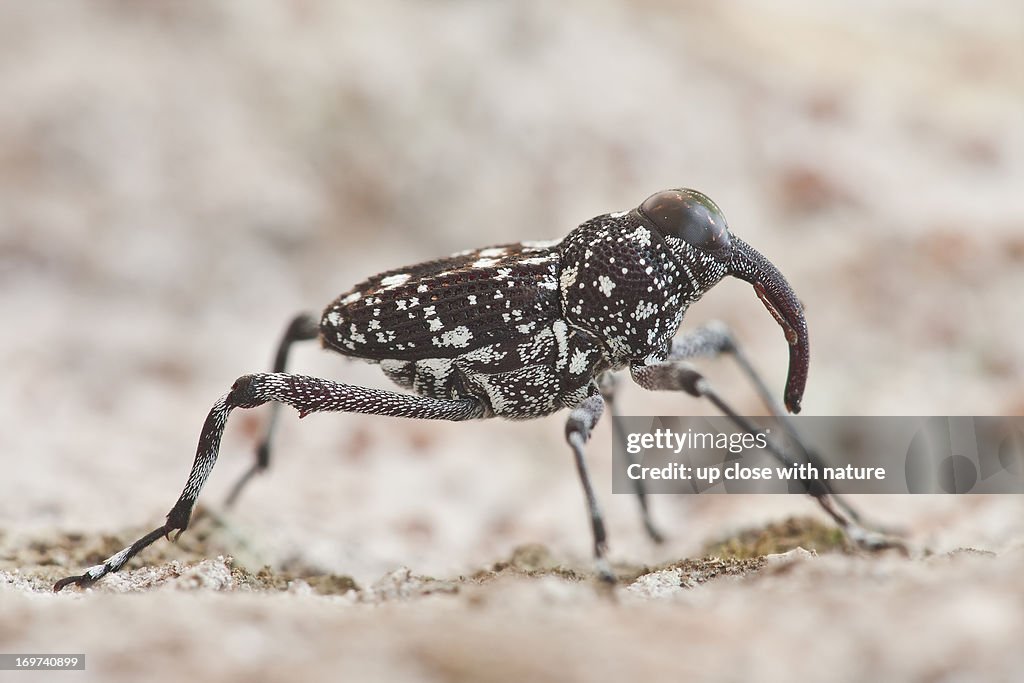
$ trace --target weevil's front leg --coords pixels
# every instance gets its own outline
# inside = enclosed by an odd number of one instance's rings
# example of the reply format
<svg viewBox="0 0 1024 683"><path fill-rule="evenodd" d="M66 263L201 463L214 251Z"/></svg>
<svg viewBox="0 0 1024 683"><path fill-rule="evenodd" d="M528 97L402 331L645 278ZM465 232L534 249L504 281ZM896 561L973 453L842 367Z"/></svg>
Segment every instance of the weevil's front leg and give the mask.
<svg viewBox="0 0 1024 683"><path fill-rule="evenodd" d="M566 438L573 451L577 469L584 492L592 529L594 554L597 571L601 580L610 583L615 583L615 577L605 558L607 540L604 520L591 483L583 449L603 411L604 401L594 386L595 392L572 409L567 420L565 430Z"/></svg>
<svg viewBox="0 0 1024 683"><path fill-rule="evenodd" d="M722 322L711 322L704 326L673 340L668 360L686 360L698 357L713 357L724 354L732 357L754 387L761 400L785 430L791 441L799 451L799 459L812 465L820 471L826 466L816 451L807 447L796 430L790 417L775 399L764 380L754 367L728 327ZM854 521L864 525L861 515L840 495L832 493L830 502L839 508ZM879 525L870 525L878 531L884 531Z"/></svg>
<svg viewBox="0 0 1024 683"><path fill-rule="evenodd" d="M755 425L735 411L713 388L706 378L687 364L675 360L659 364L631 366L631 374L636 383L646 389L683 391L695 397L706 398L743 431L756 436L762 433ZM906 546L902 541L883 534L866 529L853 518L846 514L835 504L835 494L824 479L817 479L803 482L807 490L852 541L865 549L876 550L896 548L906 552ZM767 450L785 466L791 467L797 464L796 460L777 446L771 440L767 440ZM801 445L800 450L805 453L809 451Z"/></svg>
<svg viewBox="0 0 1024 683"><path fill-rule="evenodd" d="M611 372L606 372L598 377L598 384L614 425L613 433L618 434L621 440L626 433L622 426L620 416L615 399L615 392L618 381L615 375ZM642 520L645 530L652 541L659 544L664 542L664 536L653 522L649 510L645 480L641 478L632 479L635 494L640 508ZM627 465L636 464L636 459L631 450L625 447L625 443L621 442L621 451L627 454Z"/></svg>
<svg viewBox="0 0 1024 683"><path fill-rule="evenodd" d="M186 484L177 502L168 514L166 523L99 564L89 568L84 574L61 579L54 586L55 593L70 584L85 586L119 569L134 556L160 538L177 531L175 539L187 528L194 505L216 462L223 432L230 412L235 408L252 408L274 401L289 405L299 411L301 418L313 412L339 411L421 419L434 419L458 421L485 417L485 407L475 398L437 399L349 385L309 376L281 373L266 373L240 377L225 396L218 400L209 413L201 431L195 459Z"/></svg>
<svg viewBox="0 0 1024 683"><path fill-rule="evenodd" d="M272 372L277 373L285 372L291 347L295 342L313 340L318 336L319 328L317 318L309 313L302 313L293 318L282 337L276 352ZM257 448L255 461L232 488L224 504L230 508L236 501L241 492L251 478L258 473L265 471L269 465L270 457L270 446L279 415L281 404L276 402L271 405L263 436Z"/></svg>

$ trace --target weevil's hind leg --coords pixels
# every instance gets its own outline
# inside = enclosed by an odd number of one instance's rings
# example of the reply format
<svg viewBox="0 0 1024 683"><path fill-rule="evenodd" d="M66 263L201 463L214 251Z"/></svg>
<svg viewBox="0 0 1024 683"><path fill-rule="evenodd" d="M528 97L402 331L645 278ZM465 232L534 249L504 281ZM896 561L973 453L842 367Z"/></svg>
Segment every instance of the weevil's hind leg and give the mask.
<svg viewBox="0 0 1024 683"><path fill-rule="evenodd" d="M232 507L251 478L267 469L270 461L270 447L280 410L280 403L272 403L262 438L256 450L256 458L253 464L239 479L232 488L225 502L226 507ZM309 313L301 313L292 319L283 336L276 351L272 372L277 373L285 373L291 347L295 342L312 340L317 338L319 330L318 322L315 316Z"/></svg>
<svg viewBox="0 0 1024 683"><path fill-rule="evenodd" d="M615 397L618 380L612 372L606 372L598 377L598 384L614 425L613 433L618 434L621 441L625 434ZM645 479L634 478L632 480L636 497L640 508L642 520L647 534L652 541L659 544L664 543L665 537L653 522L649 510ZM622 452L626 453L627 465L637 464L635 456L623 441L620 445Z"/></svg>
<svg viewBox="0 0 1024 683"><path fill-rule="evenodd" d="M631 366L631 374L634 380L645 389L658 390L683 391L695 397L708 399L735 424L746 433L757 435L762 433L755 425L735 411L712 387L706 378L687 364L679 361L669 361L664 363L642 366ZM835 502L836 496L827 482L821 478L804 482L808 494L815 498L825 511L837 524L852 542L866 550L879 550L893 547L907 554L907 546L901 541L888 535L864 528L859 522L839 509ZM798 461L777 446L772 440L767 439L767 450L786 467L794 466ZM802 444L798 448L804 453L808 453Z"/></svg>
<svg viewBox="0 0 1024 683"><path fill-rule="evenodd" d="M712 322L674 340L668 360L686 360L698 357L713 357L726 354L731 356L754 387L761 400L786 431L791 443L798 449L802 460L820 469L824 468L825 464L816 451L807 447L796 430L790 417L782 408L727 326L720 322ZM859 512L840 495L833 493L830 501L854 521L860 524L865 524ZM889 533L892 532L873 523L870 527L880 532Z"/></svg>
<svg viewBox="0 0 1024 683"><path fill-rule="evenodd" d="M63 578L54 585L55 592L71 584L85 586L123 567L129 560L161 537L176 532L175 540L188 526L194 505L216 462L223 432L230 412L236 408L252 408L274 401L286 404L298 410L301 417L314 412L340 411L399 417L458 421L486 417L486 411L483 405L475 398L439 399L343 384L319 378L283 373L265 373L240 377L225 396L218 400L210 411L202 428L192 469L179 499L168 514L166 523L81 575Z"/></svg>
<svg viewBox="0 0 1024 683"><path fill-rule="evenodd" d="M592 430L603 412L604 401L595 386L595 392L571 410L565 426L566 439L573 451L575 462L584 492L592 529L595 563L599 578L608 583L615 583L615 577L605 557L607 546L607 539L604 520L591 483L584 452L584 446L589 440Z"/></svg>

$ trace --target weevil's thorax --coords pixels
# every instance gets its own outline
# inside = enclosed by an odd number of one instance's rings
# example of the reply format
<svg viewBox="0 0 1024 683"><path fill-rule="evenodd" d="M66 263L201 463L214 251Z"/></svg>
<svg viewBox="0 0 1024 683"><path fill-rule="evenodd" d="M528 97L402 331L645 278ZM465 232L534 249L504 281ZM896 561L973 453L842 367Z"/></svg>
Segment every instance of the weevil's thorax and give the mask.
<svg viewBox="0 0 1024 683"><path fill-rule="evenodd" d="M584 223L566 237L561 246L561 268L559 284L564 314L571 325L592 334L604 344L612 367L620 367L632 361L664 358L688 306L697 300L726 274L726 267L722 262L680 240L662 237L637 210L599 216Z"/></svg>

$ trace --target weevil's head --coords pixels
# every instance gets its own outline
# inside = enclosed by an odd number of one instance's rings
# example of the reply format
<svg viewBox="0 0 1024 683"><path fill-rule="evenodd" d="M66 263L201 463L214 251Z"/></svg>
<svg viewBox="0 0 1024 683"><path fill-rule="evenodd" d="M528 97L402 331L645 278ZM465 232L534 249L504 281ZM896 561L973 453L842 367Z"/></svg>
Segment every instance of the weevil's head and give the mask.
<svg viewBox="0 0 1024 683"><path fill-rule="evenodd" d="M801 303L787 281L775 266L749 245L731 233L723 213L709 197L693 189L672 189L651 195L637 209L638 214L661 236L684 271L698 277L701 273L730 275L751 283L760 299L784 331L790 350L790 362L785 394L786 408L794 413L799 412L808 372L809 356L808 330ZM706 289L713 285L713 281L699 284Z"/></svg>

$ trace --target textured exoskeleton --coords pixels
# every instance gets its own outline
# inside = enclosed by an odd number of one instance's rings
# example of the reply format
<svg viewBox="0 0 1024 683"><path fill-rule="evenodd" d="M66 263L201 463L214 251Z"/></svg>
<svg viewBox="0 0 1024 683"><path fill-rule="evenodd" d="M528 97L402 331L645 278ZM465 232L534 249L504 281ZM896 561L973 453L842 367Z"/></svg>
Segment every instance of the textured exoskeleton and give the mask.
<svg viewBox="0 0 1024 683"><path fill-rule="evenodd" d="M242 376L211 410L200 436L196 457L187 485L162 526L83 574L60 580L55 591L71 583L85 585L121 568L130 558L162 536L186 530L196 500L216 460L229 411L274 402L291 405L303 415L318 411L345 411L427 419L460 420L495 416L513 419L535 418L569 407L566 433L581 477L591 519L595 554L602 577L612 578L604 559L605 531L587 471L582 449L611 394L608 372L628 368L635 382L648 389L680 390L708 397L729 412L700 375L679 360L736 349L727 331L713 326L676 338L686 308L728 274L749 281L784 331L791 350L785 404L791 412L798 412L807 376L809 354L807 327L799 301L779 271L760 254L730 232L722 212L707 196L682 188L653 194L636 209L599 216L583 223L561 241L541 243L527 242L484 248L375 275L339 297L318 318L302 314L292 322L279 348L274 372ZM390 379L414 394L365 388L284 372L291 343L319 337L325 348L378 364ZM234 489L232 501L251 475L267 466L273 417L254 466ZM642 506L650 535L657 536Z"/></svg>
<svg viewBox="0 0 1024 683"><path fill-rule="evenodd" d="M686 308L728 273L753 282L788 334L793 351L790 384L786 395L788 408L797 412L807 372L807 333L799 302L773 265L729 232L721 212L705 195L689 190L655 194L636 210L600 216L581 225L559 243L520 243L487 248L380 274L364 281L332 303L319 321L322 344L341 353L379 363L386 374L399 385L431 398L446 399L471 396L480 400L487 415L517 419L543 416L564 407L573 407L597 391L593 380L602 372L630 366L648 366L666 360Z"/></svg>

